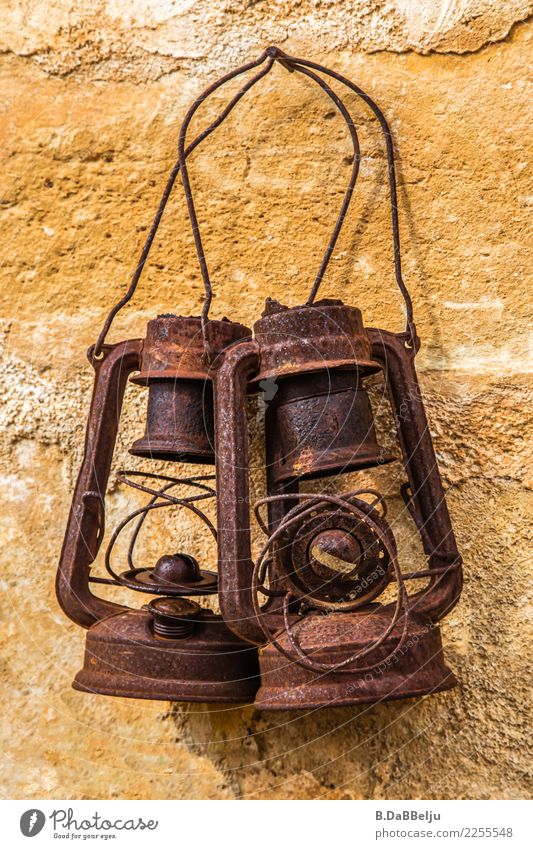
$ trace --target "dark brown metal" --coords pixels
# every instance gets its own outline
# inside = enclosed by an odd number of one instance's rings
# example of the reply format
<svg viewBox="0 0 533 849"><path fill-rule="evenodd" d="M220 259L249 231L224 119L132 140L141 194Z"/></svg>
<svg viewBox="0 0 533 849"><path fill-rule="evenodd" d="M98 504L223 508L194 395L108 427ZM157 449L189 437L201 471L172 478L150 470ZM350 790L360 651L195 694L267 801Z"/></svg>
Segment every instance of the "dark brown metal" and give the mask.
<svg viewBox="0 0 533 849"><path fill-rule="evenodd" d="M347 307L339 300L322 300L311 307L289 309L269 299L262 319L254 325L255 336L261 347L261 369L253 382L271 390L273 382L277 388L267 406L265 429L271 481L275 484L296 479L313 479L390 462L394 457L378 447L371 409L362 378L379 369L371 357L371 346L363 326L361 313L358 309Z"/></svg>
<svg viewBox="0 0 533 849"><path fill-rule="evenodd" d="M292 57L273 47L208 87L190 107L180 131L178 156L127 294L111 310L89 358L96 372L83 461L75 492L57 579L57 595L65 612L88 631L84 666L73 685L78 689L121 696L177 700L237 702L253 700L259 684L256 646L260 646L261 687L254 704L263 709L311 708L421 695L455 686L455 677L445 665L437 622L456 605L461 591L462 570L414 366L418 346L411 300L402 278L393 146L388 123L372 99L346 78L315 63ZM269 299L254 331L228 320L208 321L212 290L185 159L223 120L246 92L271 70L275 61L315 82L334 103L348 126L354 150L351 174L336 223L305 306L289 308ZM363 99L377 117L385 137L388 160L395 276L407 308L405 334L365 328L360 310L333 299L315 300L352 197L360 159L358 134L345 104L319 74L327 74ZM161 315L149 323L145 340L131 340L112 347L102 345L115 314L133 295L178 171L181 175L205 290L201 317ZM423 570L401 570L384 497L370 489L343 493L299 491L300 482L377 466L395 458L380 448L364 380L381 371L397 422L398 438L407 479L399 491L421 537L428 564ZM119 473L118 481L148 495L148 501L121 520L111 535L104 558L110 578L91 577L90 570L104 536L104 502L127 376L149 389L146 431L130 450L136 456L173 462L216 463L216 493L208 475L185 478L136 470ZM148 516L162 509L185 508L203 521L218 545L218 574L205 569L175 541L167 540L157 563L139 567L134 561L135 545ZM246 394L264 391L267 495L255 504L255 515L266 537L258 556L252 558ZM186 148L186 134L193 115L208 96L227 81L264 65L237 93L213 123ZM121 585L156 596L143 610L134 611L93 596L89 582ZM116 572L111 563L115 542L126 527L130 532L126 571ZM222 617L185 598L217 592ZM198 504L217 495L217 527ZM396 600L379 604L382 592L395 581ZM424 590L409 594L408 582L429 578Z"/></svg>
<svg viewBox="0 0 533 849"><path fill-rule="evenodd" d="M149 322L144 343L140 372L131 378L132 382L149 387L146 430L144 436L133 444L129 453L142 457L194 463L214 464L213 408L212 387L205 363L201 321L199 317L180 317L172 315L161 315ZM210 322L210 336L214 354L219 354L225 347L251 335L251 330L240 324L224 320Z"/></svg>
<svg viewBox="0 0 533 849"><path fill-rule="evenodd" d="M287 580L295 594L306 599L308 605L328 609L352 609L369 603L382 593L391 578L389 553L369 526L352 512L340 509L336 505L318 504L309 516L308 506L304 502L303 509L306 515L288 527L288 516L279 527L288 529L280 535L276 548L278 564L282 567ZM349 503L370 514L381 524L383 533L392 534L389 527L371 506L359 499L352 498ZM301 512L299 508L289 514L291 520Z"/></svg>
<svg viewBox="0 0 533 849"><path fill-rule="evenodd" d="M360 672L362 662L352 664L348 670L318 674L296 663L288 664L286 658L270 643L260 650L261 685L255 700L256 708L264 710L312 709L318 707L349 705L420 696L449 689L456 685L456 678L444 662L439 628L423 617L410 614L406 636L402 648L397 648L406 622L401 618L385 641L365 659L367 666L369 662L375 666L371 672ZM326 616L307 615L294 628L294 634L304 651L317 661L342 663L355 649L361 651L376 642L391 622L390 611L379 609L363 612L330 614ZM291 651L287 633L282 631L277 636L287 651Z"/></svg>
<svg viewBox="0 0 533 849"><path fill-rule="evenodd" d="M378 445L370 403L366 390L360 385L357 371L327 371L315 374L305 374L279 380L277 393L267 409L265 423L266 438L271 443L270 456L274 467L272 473L274 481L315 479L385 464L395 459L391 452L386 452Z"/></svg>
<svg viewBox="0 0 533 849"><path fill-rule="evenodd" d="M74 493L56 579L56 594L62 609L77 624L87 628L96 621L124 609L121 605L98 598L91 593L89 586L90 567L97 555L103 538L105 523L105 496L127 378L131 372L139 368L142 346L142 340L129 340L113 346L104 346L101 360L95 360L91 348L87 354L95 370L94 387L87 425L83 459Z"/></svg>
<svg viewBox="0 0 533 849"><path fill-rule="evenodd" d="M74 681L74 688L82 691L122 697L176 701L227 703L252 703L259 684L257 650L236 638L220 618L208 610L203 610L191 636L173 641L153 633L153 617L148 610L131 610L103 620L92 627L87 634L84 664Z"/></svg>
<svg viewBox="0 0 533 849"><path fill-rule="evenodd" d="M379 368L372 356L371 344L363 324L361 310L348 306L338 299L324 299L311 306L289 308L268 298L261 319L254 324L254 335L261 349L261 366L258 374L253 377L253 384L266 380L276 380L286 377L343 368L357 371L361 376L376 372Z"/></svg>
<svg viewBox="0 0 533 849"><path fill-rule="evenodd" d="M264 633L255 615L250 580L253 569L250 536L249 481L249 452L246 409L247 384L255 375L259 367L259 345L255 340L248 340L228 349L213 371L215 406L215 442L216 448L218 553L219 575L219 602L222 615L229 628L243 640L258 644L264 641Z"/></svg>
<svg viewBox="0 0 533 849"><path fill-rule="evenodd" d="M430 585L440 585L440 595L431 602L431 589L409 598L397 562L391 530L366 505L361 515L377 535L376 543L357 535L340 540L338 532L352 533L358 529L335 512L323 522L320 507L323 502L354 510L354 499L293 493L276 497L291 503L303 497L310 500L303 510L294 506L279 520L254 567L251 589L249 582L251 558L249 530L247 437L244 411L245 383L271 379L275 372L264 369L278 347L276 339L258 337L256 343L237 344L214 373L218 491L219 567L226 578L220 583L220 603L226 623L239 637L269 646L261 652L261 674L277 655L278 695L259 695L258 706L299 707L328 703L354 703L371 698L391 698L417 694L453 686L455 680L437 653L435 663L429 663L437 648L435 636L422 642L423 649L410 650L414 639L418 646L420 622L428 626L444 612L440 605L448 587L447 609L453 601L457 587L454 576L460 570L448 516L442 509L444 498L427 428L409 352L410 336L390 334L387 338L394 351L392 373L386 369L387 363L378 350L372 364L383 368L395 411L403 409L397 393L410 390L412 397L408 406L417 423L401 440L409 482L422 493L422 498L412 499L420 527L430 520L429 541L434 525L442 531L440 541L450 558L447 579L440 560ZM361 638L361 650L356 638L362 619L347 611L357 598L343 596L344 574L336 578L313 566L313 545L317 540L324 547L348 548L348 557L358 565L358 548L374 563L382 543L385 557L384 581L377 586L376 597L390 579L392 565L398 586L397 603L392 606L370 605L371 598L361 600L361 611L371 621L369 629L387 623L373 642ZM431 668L409 685L402 669L402 687L388 673L379 687L367 688L366 694L357 693L364 676L385 662L387 670L396 655L408 653L407 663L413 675L422 656ZM318 621L304 607L321 606L335 611L325 617L342 629L343 639L339 645L333 628L328 639L322 641L317 659L309 651L307 637L312 635ZM279 611L260 608L253 594L264 587L265 563L273 566L281 596L284 627L279 628ZM425 472L411 472L417 456L407 453L415 440L423 446ZM292 675L293 666L316 674L312 679ZM315 676L320 670L323 688L314 685ZM299 695L281 696L294 686ZM430 569L436 555L433 548L430 553ZM352 629L356 630L354 640L346 635ZM310 691L301 683L314 683ZM289 526L292 532L288 540L285 534ZM338 680L349 681L338 688ZM292 364L283 363L289 373ZM259 640L257 626L264 634ZM432 515L424 517L429 506ZM400 423L401 435L406 423ZM295 379L290 373L284 379Z"/></svg>
<svg viewBox="0 0 533 849"><path fill-rule="evenodd" d="M191 555L177 553L172 555L164 555L160 557L153 569L134 569L126 571L119 576L120 583L133 589L155 594L174 596L195 596L216 594L218 586L218 578L217 573L200 569L198 562Z"/></svg>
<svg viewBox="0 0 533 849"><path fill-rule="evenodd" d="M156 636L172 639L183 639L192 635L195 628L195 624L199 622L202 612L200 605L187 599L169 598L161 598L150 601L146 608L153 616L153 631Z"/></svg>
<svg viewBox="0 0 533 849"><path fill-rule="evenodd" d="M428 588L413 596L412 605L414 610L436 622L447 615L458 601L462 588L462 563L452 526L417 377L414 360L419 344L419 339L412 348L410 336L372 328L369 332L374 359L382 365L391 405L395 415L398 437L402 453L404 466L409 483L411 511L420 534L429 567L419 577L424 578L430 572L431 578Z"/></svg>

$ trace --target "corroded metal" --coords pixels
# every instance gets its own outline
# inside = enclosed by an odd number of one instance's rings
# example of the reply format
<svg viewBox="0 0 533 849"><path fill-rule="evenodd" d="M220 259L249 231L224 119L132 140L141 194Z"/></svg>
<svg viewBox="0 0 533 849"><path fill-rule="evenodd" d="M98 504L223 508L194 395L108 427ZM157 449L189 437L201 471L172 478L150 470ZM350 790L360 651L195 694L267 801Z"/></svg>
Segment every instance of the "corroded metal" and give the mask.
<svg viewBox="0 0 533 849"><path fill-rule="evenodd" d="M258 374L253 379L254 385L264 380L295 376L341 368L355 369L362 375L374 372L378 369L372 357L371 344L364 328L361 311L355 307L347 306L339 299L324 299L311 306L289 308L268 298L262 317L254 325L254 336L261 348L261 366Z"/></svg>
<svg viewBox="0 0 533 849"><path fill-rule="evenodd" d="M101 599L91 593L89 586L90 567L97 555L102 541L105 527L105 496L117 433L125 388L129 374L139 368L143 340L129 340L113 346L104 346L100 360L94 360L92 348L87 354L95 369L94 386L86 431L84 454L73 497L56 579L56 592L59 603L67 616L82 627L88 627L95 622L125 608L112 602Z"/></svg>
<svg viewBox="0 0 533 849"><path fill-rule="evenodd" d="M194 631L195 624L199 623L202 612L200 605L187 599L173 598L164 598L153 599L145 608L152 614L153 620L152 627L155 636L171 639L184 639L190 637Z"/></svg>
<svg viewBox="0 0 533 849"><path fill-rule="evenodd" d="M370 403L362 379L378 369L371 357L371 344L363 326L361 311L332 299L320 301L310 307L289 308L268 299L263 317L254 326L254 333L261 349L260 373L252 380L252 385L259 385L269 398L266 408L265 434L271 484L295 480L314 479L382 464L392 461L393 456L378 446Z"/></svg>
<svg viewBox="0 0 533 849"><path fill-rule="evenodd" d="M411 300L402 278L393 145L388 123L374 101L352 82L322 66L267 47L259 59L225 75L196 99L183 121L177 159L128 291L112 309L89 356L96 373L83 461L73 499L57 579L58 600L69 617L88 630L84 665L73 684L79 690L140 698L224 702L253 701L260 709L292 709L351 704L427 694L454 686L455 678L444 662L438 622L455 606L462 588L462 569L413 362L419 347ZM270 299L253 332L239 323L209 320L212 288L186 163L187 155L220 124L248 90L270 71L275 61L315 82L344 117L353 145L352 169L335 225L306 303L290 308ZM359 140L348 108L320 74L345 85L371 108L383 132L387 151L395 277L405 302L406 330L400 333L365 327L361 311L338 300L316 298L348 208L359 169ZM178 171L182 179L206 296L200 317L161 315L148 324L146 339L103 345L114 315L133 296ZM301 490L299 483L375 467L395 458L380 448L365 384L368 375L381 373L393 409L405 478L399 491L421 537L428 564L420 570L401 566L383 495L367 488L336 492ZM215 463L216 489L211 475L177 476L135 469L120 472L117 480L149 498L118 522L108 541L104 560L110 578L91 575L91 566L103 542L105 523L105 496L127 378L149 388L145 434L130 448L134 456L168 462ZM186 509L202 521L217 543L218 571L205 570L178 542L162 534L163 551L155 563L137 565L136 543L149 515L164 509ZM254 515L265 537L257 555L252 553L247 397L256 393L265 405L266 495L255 504ZM258 69L211 124L187 146L187 129L199 105L223 84L249 70ZM94 596L90 583L113 584L157 596L139 611ZM112 562L118 536L130 532L125 563L118 572ZM220 616L188 598L218 592ZM216 496L216 524L199 504ZM411 593L412 581L425 580L424 589Z"/></svg>
<svg viewBox="0 0 533 849"><path fill-rule="evenodd" d="M304 501L286 515L276 530L277 538L274 545L276 561L296 597L304 598L311 606L327 610L354 609L368 604L381 594L391 579L389 553L363 517L367 513L380 524L382 533L392 536L386 522L371 505L362 499L348 495L344 499L348 507L344 508L334 503L315 501L310 507L308 501ZM353 511L356 505L359 513Z"/></svg>
<svg viewBox="0 0 533 849"><path fill-rule="evenodd" d="M130 378L136 384L148 386L148 400L146 429L143 437L135 441L130 450L131 454L142 457L196 463L214 464L214 448L212 387L205 360L201 321L199 317L185 317L170 315L161 315L148 323L147 332L143 347L140 371ZM250 335L250 330L239 323L224 320L210 322L210 337L213 351L216 356L227 346Z"/></svg>
<svg viewBox="0 0 533 849"><path fill-rule="evenodd" d="M396 422L398 439L401 449L404 467L409 485L406 500L422 541L429 568L421 573L420 578L430 577L428 588L413 596L413 606L419 613L429 616L432 621L438 621L451 611L459 599L463 585L462 562L453 530L414 362L420 341L413 347L407 334L396 334L380 329L369 329L373 355L382 368L387 389Z"/></svg>
<svg viewBox="0 0 533 849"><path fill-rule="evenodd" d="M260 650L261 684L255 703L257 708L267 710L305 709L356 704L420 696L452 688L458 682L444 661L439 627L424 618L413 613L409 618L407 636L402 649L396 650L405 624L401 618L391 633L383 643L364 659L366 664L375 664L371 672L360 672L363 661L353 663L346 674L336 671L321 675L304 668L299 663L288 664L286 658L269 643ZM341 662L354 650L361 650L376 642L390 623L390 611L378 609L364 613L336 614L325 616L309 615L294 626L294 636L306 652L318 661ZM290 651L290 646L287 633L283 630L278 637Z"/></svg>
<svg viewBox="0 0 533 849"><path fill-rule="evenodd" d="M74 682L74 688L102 694L143 698L240 703L252 701L259 684L256 648L245 644L230 632L220 618L204 609L192 627L174 622L174 635L181 648L172 644L172 633L163 637L155 631L165 629L163 616L156 627L150 611L135 611L98 597L90 591L90 582L105 583L105 579L91 577L90 570L104 538L105 516L105 495L120 419L123 396L128 376L141 366L142 340L131 340L114 346L104 346L102 359L95 360L92 348L88 356L95 370L95 382L88 422L84 456L74 494L57 576L57 597L66 614L79 625L88 628L84 665ZM147 476L166 481L156 490L134 479L140 472L130 471L122 479L151 496L148 505L126 518L126 522L138 517L134 540L148 512L166 505L186 506L194 512L201 513L194 502L199 498L210 497L209 476L181 480L151 473ZM201 594L197 590L212 591L217 577L200 569L199 582L196 574L189 575L188 595ZM203 494L180 499L173 497L167 490L180 483L206 490ZM155 595L153 586L144 584L139 570L135 570L136 588ZM111 572L112 579L106 583L125 584L120 575ZM175 585L174 594L182 593Z"/></svg>
<svg viewBox="0 0 533 849"><path fill-rule="evenodd" d="M173 640L154 634L152 613L144 610L131 610L99 621L87 633L84 664L73 683L74 689L106 695L159 700L228 703L252 703L259 684L257 654L255 647L245 645L228 630L223 621L209 610L203 610L190 637Z"/></svg>
<svg viewBox="0 0 533 849"><path fill-rule="evenodd" d="M377 440L372 411L367 393L362 384L357 371L326 370L313 374L304 374L282 379L277 383L277 391L267 408L265 426L269 455L273 464L272 475L274 481L304 480L325 477L385 464L393 460L394 456L380 447Z"/></svg>
<svg viewBox="0 0 533 849"><path fill-rule="evenodd" d="M411 347L411 336L362 330L373 351L370 369L382 371L397 421L400 447L410 489L409 505L424 541L429 567L418 573L400 573L392 531L372 506L352 496L298 494L297 488L279 493L280 476L271 476L279 491L262 501L287 505L285 510L270 514L269 537L254 567L251 554L247 430L244 408L246 388L276 375L269 366L279 349L279 340L258 338L234 346L213 370L215 398L219 567L221 574L218 598L227 625L241 638L265 647L260 652L262 687L256 702L259 707L285 709L376 700L428 693L454 686L455 678L443 662L437 622L455 604L460 591L461 561L456 547L413 364L416 347ZM298 317L295 310L291 365L282 364L291 374L284 379L299 381L298 363L300 354L293 339L298 338ZM394 575L397 585L397 601L385 605L374 602ZM276 460L276 446L285 438L278 421L273 439L267 412L266 439L273 443L266 455ZM430 576L429 588L409 596L404 581ZM271 602L261 609L254 593L263 592ZM333 550L338 562L334 569L323 557ZM366 596L357 590L371 575L370 590ZM359 511L359 523L349 518L349 509ZM351 373L332 368L327 375ZM319 618L313 610L330 611ZM381 575L375 571L382 557ZM265 684L265 677L271 676L271 685Z"/></svg>
<svg viewBox="0 0 533 849"><path fill-rule="evenodd" d="M191 555L178 553L170 555L164 555L159 558L153 569L147 569L139 568L125 571L119 577L121 583L133 589L149 593L173 596L190 596L216 594L218 585L218 578L215 572L200 569L198 562Z"/></svg>

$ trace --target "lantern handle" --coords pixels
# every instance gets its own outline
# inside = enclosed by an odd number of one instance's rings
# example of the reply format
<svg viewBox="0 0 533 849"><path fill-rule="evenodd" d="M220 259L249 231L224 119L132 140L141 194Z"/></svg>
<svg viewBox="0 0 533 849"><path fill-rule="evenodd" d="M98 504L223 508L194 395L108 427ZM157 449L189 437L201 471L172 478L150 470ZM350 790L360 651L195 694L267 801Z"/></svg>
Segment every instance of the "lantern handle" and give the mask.
<svg viewBox="0 0 533 849"><path fill-rule="evenodd" d="M174 165L169 176L158 207L128 289L124 295L111 309L104 323L93 349L93 362L100 359L102 355L102 348L115 316L133 297L144 268L171 192L180 169L179 159ZM274 58L269 56L265 50L257 60L243 65L223 77L210 87L210 93L214 91L235 77L262 64L268 58L266 65L245 84L235 95L216 119L193 140L186 150L183 156L188 157L198 145L218 127L241 99L253 85L269 72L274 62Z"/></svg>
<svg viewBox="0 0 533 849"><path fill-rule="evenodd" d="M412 300L402 275L401 256L396 177L394 150L391 131L388 122L375 101L358 86L346 77L317 63L282 54L287 66L312 68L333 78L351 90L367 104L377 118L385 138L389 180L389 186L395 274L396 282L404 300L406 311L406 332L410 338L412 347L416 349L417 337L413 314ZM307 302L308 306L313 303L322 279L320 273L315 280Z"/></svg>
<svg viewBox="0 0 533 849"><path fill-rule="evenodd" d="M341 113L349 129L353 147L353 158L352 171L335 226L322 260L314 286L315 293L325 273L348 209L358 175L360 159L359 141L353 120L343 102L327 83L312 71L294 63L276 47L268 47L265 54L269 56L269 70L275 59L291 72L295 70L309 77L321 87L330 98ZM211 362L213 355L208 337L208 317L212 299L212 287L201 236L186 163L187 153L185 147L186 134L191 120L199 107L217 86L214 84L206 89L194 102L188 110L181 127L178 145L178 158L181 179L184 187L188 211L205 291L205 298L201 316L202 330L207 358Z"/></svg>
<svg viewBox="0 0 533 849"><path fill-rule="evenodd" d="M328 94L344 117L350 132L354 149L354 157L351 176L335 226L307 301L308 306L313 303L326 270L346 215L358 174L360 155L357 133L350 115L341 100L324 81L309 69L313 68L328 75L345 85L363 99L376 115L383 131L386 142L390 191L395 273L397 284L405 301L407 320L407 331L413 347L416 347L416 330L413 318L412 302L402 277L396 182L393 145L390 129L384 115L369 95L345 77L316 63L287 55L275 47L268 47L256 61L247 63L230 72L208 87L192 105L182 125L179 142L179 156L169 176L158 208L127 291L111 309L93 348L93 362L101 358L103 345L115 316L133 297L145 265L177 175L181 172L206 294L202 314L202 327L206 348L209 354L207 331L208 314L212 298L212 289L204 254L185 161L195 148L219 126L245 94L264 76L271 70L275 60L291 72L297 71L311 78ZM266 65L240 89L216 119L185 148L185 135L192 116L203 101L211 94L227 82L247 71L260 66L266 60Z"/></svg>

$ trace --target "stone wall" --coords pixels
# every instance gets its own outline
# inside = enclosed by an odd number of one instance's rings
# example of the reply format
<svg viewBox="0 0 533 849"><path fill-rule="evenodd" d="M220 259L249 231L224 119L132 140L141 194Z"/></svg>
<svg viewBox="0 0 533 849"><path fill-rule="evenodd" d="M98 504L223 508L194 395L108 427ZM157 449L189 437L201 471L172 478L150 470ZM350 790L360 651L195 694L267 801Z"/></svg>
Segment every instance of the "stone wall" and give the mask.
<svg viewBox="0 0 533 849"><path fill-rule="evenodd" d="M1 796L20 798L516 798L529 793L525 744L529 485L527 321L530 307L527 284L528 112L524 74L531 53L527 0L366 0L357 4L335 0L112 0L3 1L2 47L2 367L2 624L3 754ZM69 686L82 661L84 634L63 616L54 597L54 575L81 451L92 377L84 352L97 335L107 310L127 286L176 151L178 129L189 103L211 80L256 55L269 43L342 71L374 96L390 121L399 155L399 197L406 280L412 292L423 347L418 359L421 382L465 569L464 597L442 628L447 657L461 682L457 690L420 700L294 715L256 714L252 708L210 709L80 695ZM349 173L349 143L345 129L320 90L277 66L190 163L216 295L212 315L253 322L267 293L301 304L314 276ZM363 157L353 205L322 291L361 306L367 323L399 330L403 316L393 280L384 155L376 123L352 97L347 98L360 129ZM147 319L157 311L199 312L203 291L181 189L176 188L135 301L122 312L111 334L113 340L141 335ZM142 422L144 395L132 389L114 466L119 468ZM195 525L178 518L173 531L209 565L214 553ZM128 496L113 483L109 499L109 527L123 514ZM224 102L218 95L193 126L201 128ZM157 551L155 533L143 544L146 557ZM397 490L397 470L382 486Z"/></svg>

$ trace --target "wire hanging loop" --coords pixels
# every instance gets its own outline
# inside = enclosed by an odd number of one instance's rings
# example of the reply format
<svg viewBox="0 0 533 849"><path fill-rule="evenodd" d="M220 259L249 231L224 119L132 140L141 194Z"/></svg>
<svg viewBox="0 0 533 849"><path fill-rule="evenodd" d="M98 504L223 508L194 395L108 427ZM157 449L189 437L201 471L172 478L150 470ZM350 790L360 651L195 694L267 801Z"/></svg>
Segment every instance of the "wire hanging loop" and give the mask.
<svg viewBox="0 0 533 849"><path fill-rule="evenodd" d="M329 76L342 84L352 91L368 105L378 120L385 139L388 170L394 259L394 265L396 282L404 300L406 312L406 333L409 337L411 346L416 350L417 340L416 326L414 322L412 300L402 275L401 250L398 210L397 189L394 150L391 131L388 122L375 101L358 86L346 77L317 63L284 54L284 58L289 65L296 69L304 67L311 68ZM307 303L312 304L316 296L321 279L317 276L310 293Z"/></svg>
<svg viewBox="0 0 533 849"><path fill-rule="evenodd" d="M177 176L181 172L197 252L205 290L205 299L201 317L205 347L209 359L211 353L207 334L208 316L212 298L212 288L202 243L185 160L203 140L209 136L225 119L246 93L263 77L269 72L276 60L290 72L296 71L307 76L319 85L332 100L343 116L350 132L354 153L351 176L335 226L311 290L307 303L311 305L314 301L326 270L346 215L358 174L360 159L360 150L356 129L348 111L336 93L311 68L328 75L353 91L366 102L378 119L386 140L390 192L396 281L405 301L407 320L407 331L412 347L416 346L416 332L411 299L402 277L394 154L390 128L380 109L365 92L345 77L316 63L287 55L275 47L268 47L255 61L244 64L224 76L207 88L191 106L181 127L178 148L178 157L169 176L158 208L127 291L111 309L105 321L92 351L93 362L101 358L104 343L115 316L133 298L146 263ZM247 82L233 97L215 120L185 148L185 141L187 129L196 110L209 96L226 83L246 72L260 66L266 62L265 66Z"/></svg>
<svg viewBox="0 0 533 849"><path fill-rule="evenodd" d="M310 78L328 95L342 115L348 127L353 147L353 164L350 178L333 232L325 251L313 288L317 290L327 268L350 203L359 171L360 149L356 128L350 114L341 100L328 84L310 69L299 66L277 48L271 47L264 51L268 57L267 70L271 68L276 59L289 71L296 71ZM180 132L178 146L178 162L196 249L205 291L205 298L201 317L205 351L208 361L214 359L208 336L208 317L212 299L212 286L204 250L186 162L187 154L185 145L187 130L197 109L218 86L214 84L206 89L191 106L183 122Z"/></svg>
<svg viewBox="0 0 533 849"><path fill-rule="evenodd" d="M180 159L175 162L168 178L158 207L128 289L124 296L113 306L108 315L92 351L92 361L100 359L104 343L113 321L117 314L133 297L145 266L162 218L175 182L180 170ZM193 140L184 152L185 158L192 153L194 149L220 125L242 98L271 68L274 60L272 59L238 91L214 121ZM212 92L237 76L262 64L268 58L268 54L265 50L258 60L243 65L221 78L211 87Z"/></svg>

